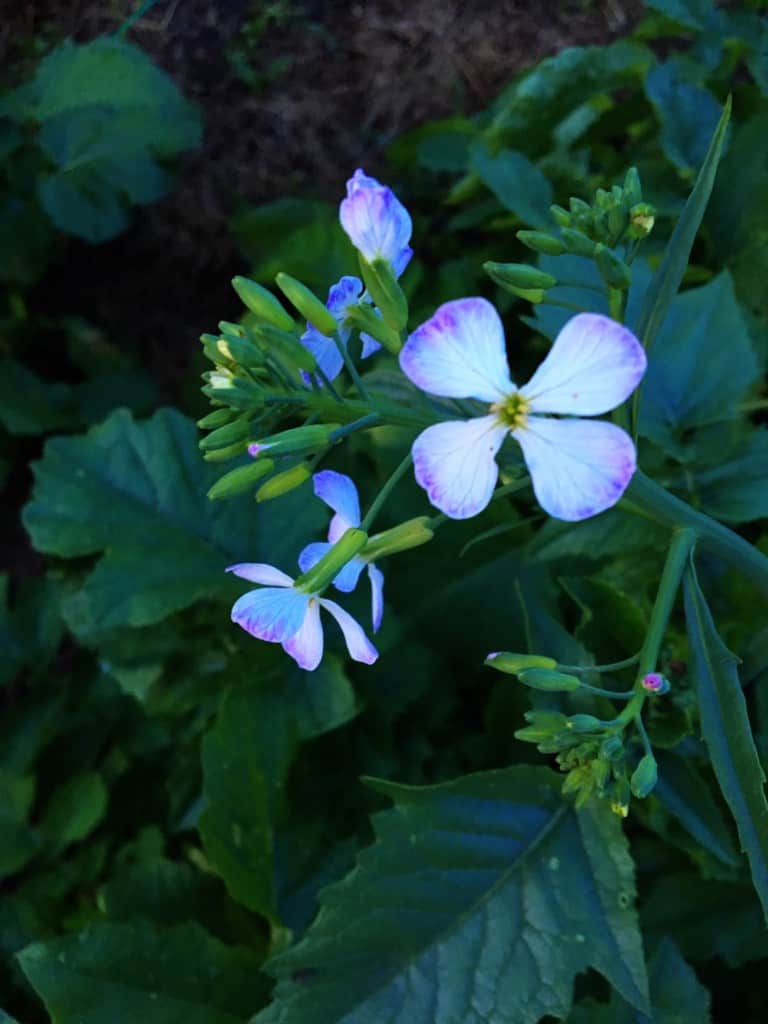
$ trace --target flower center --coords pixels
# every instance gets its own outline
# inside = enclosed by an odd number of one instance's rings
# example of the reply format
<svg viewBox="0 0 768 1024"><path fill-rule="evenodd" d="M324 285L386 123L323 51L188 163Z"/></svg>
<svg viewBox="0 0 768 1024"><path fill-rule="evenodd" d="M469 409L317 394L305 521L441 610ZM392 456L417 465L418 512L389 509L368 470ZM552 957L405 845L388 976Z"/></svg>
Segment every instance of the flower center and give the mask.
<svg viewBox="0 0 768 1024"><path fill-rule="evenodd" d="M515 430L525 425L530 408L530 403L521 393L516 391L505 397L501 402L493 403L490 407L490 411L498 416L499 421L511 430Z"/></svg>

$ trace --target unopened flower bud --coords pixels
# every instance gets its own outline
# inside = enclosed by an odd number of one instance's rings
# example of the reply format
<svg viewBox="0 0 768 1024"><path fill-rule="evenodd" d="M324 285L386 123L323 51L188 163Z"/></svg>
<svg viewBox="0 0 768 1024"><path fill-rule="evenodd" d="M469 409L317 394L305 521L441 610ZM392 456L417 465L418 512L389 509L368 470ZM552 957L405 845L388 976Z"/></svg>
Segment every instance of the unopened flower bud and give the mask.
<svg viewBox="0 0 768 1024"><path fill-rule="evenodd" d="M309 593L318 593L330 584L344 567L358 555L365 546L368 540L367 532L357 528L349 528L319 562L295 581L294 588Z"/></svg>
<svg viewBox="0 0 768 1024"><path fill-rule="evenodd" d="M581 684L579 679L575 676L544 668L528 668L519 673L518 677L521 683L533 689L551 692L564 692L573 691L580 688Z"/></svg>
<svg viewBox="0 0 768 1024"><path fill-rule="evenodd" d="M236 442L247 440L249 433L249 424L247 420L238 419L214 430L199 441L199 446L204 452L223 448Z"/></svg>
<svg viewBox="0 0 768 1024"><path fill-rule="evenodd" d="M385 323L398 333L406 327L408 318L408 304L404 294L397 281L392 265L384 259L377 259L369 263L361 256L360 261L361 273L368 292L381 313Z"/></svg>
<svg viewBox="0 0 768 1024"><path fill-rule="evenodd" d="M339 424L316 424L286 430L252 443L248 447L249 454L256 459L263 452L268 452L270 458L281 456L310 454L326 447L331 443L330 439L332 434L339 429Z"/></svg>
<svg viewBox="0 0 768 1024"><path fill-rule="evenodd" d="M208 492L209 499L216 500L229 497L246 491L259 480L266 476L274 469L275 463L267 458L235 468L218 479Z"/></svg>
<svg viewBox="0 0 768 1024"><path fill-rule="evenodd" d="M640 761L637 767L631 777L630 784L633 795L639 798L646 798L654 788L657 782L658 776L657 764L653 756L647 753Z"/></svg>
<svg viewBox="0 0 768 1024"><path fill-rule="evenodd" d="M484 664L506 674L517 674L528 669L538 668L551 670L556 668L557 663L555 659L545 656L529 654L521 654L509 652L493 652L487 655Z"/></svg>
<svg viewBox="0 0 768 1024"><path fill-rule="evenodd" d="M256 493L255 497L257 502L261 503L281 496L301 486L311 475L311 470L307 463L303 462L274 476L265 482Z"/></svg>
<svg viewBox="0 0 768 1024"><path fill-rule="evenodd" d="M596 717L588 714L577 714L569 717L567 721L567 727L578 733L598 732L602 730L603 726L603 722Z"/></svg>
<svg viewBox="0 0 768 1024"><path fill-rule="evenodd" d="M630 225L628 231L629 237L636 239L642 239L648 236L654 227L655 221L655 208L649 204L645 203L637 203L630 210Z"/></svg>
<svg viewBox="0 0 768 1024"><path fill-rule="evenodd" d="M285 273L277 273L276 282L283 293L305 319L323 335L330 337L338 330L338 323L326 306L313 292L298 280Z"/></svg>
<svg viewBox="0 0 768 1024"><path fill-rule="evenodd" d="M235 414L228 408L220 408L213 411L198 421L196 425L201 429L214 429L228 423L233 419Z"/></svg>
<svg viewBox="0 0 768 1024"><path fill-rule="evenodd" d="M636 167L630 167L627 172L624 182L622 191L623 195L623 201L626 207L630 208L641 202L642 196L642 188L639 173Z"/></svg>
<svg viewBox="0 0 768 1024"><path fill-rule="evenodd" d="M345 325L351 325L368 334L381 344L393 354L397 355L402 347L402 342L398 333L386 324L382 318L378 316L370 305L365 303L355 306L348 306L345 312Z"/></svg>
<svg viewBox="0 0 768 1024"><path fill-rule="evenodd" d="M299 370L310 372L314 371L317 365L315 357L311 351L303 346L297 337L293 334L270 325L263 324L251 328L256 339L262 346L266 352L272 353L283 362Z"/></svg>
<svg viewBox="0 0 768 1024"><path fill-rule="evenodd" d="M433 531L428 527L429 517L423 516L408 520L388 530L371 537L360 555L366 560L371 562L421 545L430 541L434 536Z"/></svg>
<svg viewBox="0 0 768 1024"><path fill-rule="evenodd" d="M542 300L547 289L554 287L557 283L557 279L552 275L526 264L510 263L498 263L489 261L483 264L484 271L499 285L514 294L520 295L525 292L522 296L533 302L537 302ZM532 294L541 295L541 298L533 298Z"/></svg>
<svg viewBox="0 0 768 1024"><path fill-rule="evenodd" d="M285 331L292 331L295 325L293 319L274 296L266 289L252 280L238 275L232 281L233 287L246 307L261 320Z"/></svg>
<svg viewBox="0 0 768 1024"><path fill-rule="evenodd" d="M588 257L592 257L595 251L596 243L581 231L571 228L563 228L560 230L569 252L574 254Z"/></svg>
<svg viewBox="0 0 768 1024"><path fill-rule="evenodd" d="M629 288L631 281L631 273L629 268L611 249L599 243L594 248L594 256L597 267L604 281L609 287L623 291Z"/></svg>
<svg viewBox="0 0 768 1024"><path fill-rule="evenodd" d="M242 441L223 447L203 452L203 459L208 462L214 462L227 461L245 453L247 441L244 438Z"/></svg>
<svg viewBox="0 0 768 1024"><path fill-rule="evenodd" d="M569 227L571 224L572 218L570 213L561 206L554 204L550 206L550 213L557 224L561 227Z"/></svg>
<svg viewBox="0 0 768 1024"><path fill-rule="evenodd" d="M624 751L624 746L621 738L616 734L605 739L600 747L600 757L612 762L618 761L623 757Z"/></svg>
<svg viewBox="0 0 768 1024"><path fill-rule="evenodd" d="M655 695L662 695L668 693L671 687L668 680L662 675L656 672L652 672L646 674L641 681L641 686L648 692Z"/></svg>
<svg viewBox="0 0 768 1024"><path fill-rule="evenodd" d="M519 240L529 249L549 255L561 255L566 251L566 247L561 240L545 232L528 230L521 230L516 233Z"/></svg>

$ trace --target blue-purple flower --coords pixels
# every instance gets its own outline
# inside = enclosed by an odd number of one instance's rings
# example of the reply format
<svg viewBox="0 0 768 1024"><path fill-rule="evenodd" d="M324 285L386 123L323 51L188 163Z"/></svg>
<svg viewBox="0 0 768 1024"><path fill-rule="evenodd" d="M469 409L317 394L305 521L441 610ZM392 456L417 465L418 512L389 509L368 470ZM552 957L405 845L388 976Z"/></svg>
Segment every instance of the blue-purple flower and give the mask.
<svg viewBox="0 0 768 1024"><path fill-rule="evenodd" d="M252 582L263 585L261 589L249 591L236 601L231 612L232 620L253 636L268 642L279 643L303 670L312 671L318 667L323 656L324 638L320 614L321 607L329 612L341 628L350 657L356 661L372 665L377 659L379 654L357 621L339 605L330 600L296 588L292 578L273 566L261 563L240 563L229 567L227 571Z"/></svg>
<svg viewBox="0 0 768 1024"><path fill-rule="evenodd" d="M578 314L563 327L544 361L527 384L519 389L511 380L507 363L503 325L494 307L484 298L469 298L446 303L410 336L399 356L401 368L417 386L437 396L474 399L488 404L488 414L467 420L456 420L430 426L419 435L413 445L415 476L433 504L451 518L464 519L480 513L490 501L499 475L495 457L508 433L520 444L538 502L552 517L571 521L586 519L614 505L622 496L636 468L636 448L627 433L612 423L574 417L602 415L622 403L639 383L646 368L646 355L631 331L604 315Z"/></svg>
<svg viewBox="0 0 768 1024"><path fill-rule="evenodd" d="M338 335L342 345L347 346L352 329L346 324L346 312L349 307L358 305L363 293L363 285L359 278L352 276L344 276L330 288L326 306L339 325ZM318 365L329 380L334 380L342 370L344 361L342 355L333 339L323 334L309 322L307 330L301 337L301 342L315 357ZM362 357L367 358L382 346L368 334L361 331Z"/></svg>
<svg viewBox="0 0 768 1024"><path fill-rule="evenodd" d="M412 221L408 212L390 188L383 185L376 179L365 174L359 167L347 182L347 197L340 203L340 220L343 228L357 250L368 263L380 260L390 263L397 278L402 274L413 253L409 245L412 232Z"/></svg>
<svg viewBox="0 0 768 1024"><path fill-rule="evenodd" d="M314 493L335 512L329 527L328 542L318 542L307 545L299 556L299 565L303 573L307 572L317 564L348 529L360 527L361 518L358 492L354 483L349 476L330 470L325 470L313 475ZM367 570L371 587L373 632L377 632L381 624L383 613L383 573L372 563L358 555L350 561L333 580L333 585L340 591L347 593L354 591L363 568Z"/></svg>

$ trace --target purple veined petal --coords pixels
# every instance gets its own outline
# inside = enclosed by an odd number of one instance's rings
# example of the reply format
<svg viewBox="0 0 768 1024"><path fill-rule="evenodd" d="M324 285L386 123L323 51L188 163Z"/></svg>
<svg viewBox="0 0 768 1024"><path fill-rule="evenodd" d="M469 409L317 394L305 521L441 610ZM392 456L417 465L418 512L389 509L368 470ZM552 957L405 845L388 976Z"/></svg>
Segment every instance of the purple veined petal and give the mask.
<svg viewBox="0 0 768 1024"><path fill-rule="evenodd" d="M320 606L317 598L310 598L301 628L291 637L283 642L283 648L296 662L299 667L307 671L314 671L318 666L322 658L324 642L323 630L320 618Z"/></svg>
<svg viewBox="0 0 768 1024"><path fill-rule="evenodd" d="M298 564L302 573L306 573L316 565L328 552L331 548L332 544L325 542L314 542L307 545L300 553L298 559Z"/></svg>
<svg viewBox="0 0 768 1024"><path fill-rule="evenodd" d="M573 414L583 416L600 415L615 408L629 396L641 380L647 365L646 355L640 343L627 328L606 316L584 313L570 319L558 334L550 351L531 379L520 391L531 402L531 412L539 413Z"/></svg>
<svg viewBox="0 0 768 1024"><path fill-rule="evenodd" d="M368 262L381 258L393 265L397 259L402 260L402 251L407 248L412 232L411 217L392 191L358 169L352 179L347 182L347 197L340 203L340 222L355 247Z"/></svg>
<svg viewBox="0 0 768 1024"><path fill-rule="evenodd" d="M332 543L336 542L349 527L359 527L361 519L359 499L356 486L349 476L332 470L325 470L313 475L314 494L327 504L337 514L333 517L329 530L328 540Z"/></svg>
<svg viewBox="0 0 768 1024"><path fill-rule="evenodd" d="M230 572L237 576L252 582L272 587L292 587L294 580L289 576L273 566L263 563L237 563L226 568L225 572Z"/></svg>
<svg viewBox="0 0 768 1024"><path fill-rule="evenodd" d="M371 587L372 628L374 633L378 632L382 621L384 608L383 599L384 574L371 562L368 566L368 571Z"/></svg>
<svg viewBox="0 0 768 1024"><path fill-rule="evenodd" d="M328 309L340 323L344 318L345 310L350 306L356 305L362 295L363 289L362 281L357 276L345 275L335 284L331 286L326 304Z"/></svg>
<svg viewBox="0 0 768 1024"><path fill-rule="evenodd" d="M359 624L352 616L336 603L326 598L318 598L320 605L328 611L336 620L342 631L349 654L353 660L367 664L372 664L378 659L378 652Z"/></svg>
<svg viewBox="0 0 768 1024"><path fill-rule="evenodd" d="M333 339L324 335L314 327L309 326L307 331L301 337L301 344L314 355L318 365L328 379L332 381L338 376L344 365L343 357ZM308 380L310 374L303 373L304 377Z"/></svg>
<svg viewBox="0 0 768 1024"><path fill-rule="evenodd" d="M455 519L469 518L481 512L490 501L498 476L498 468L494 459L509 429L493 415L467 420L456 420L430 426L416 438L412 450L416 480L427 492L430 502L448 516Z"/></svg>
<svg viewBox="0 0 768 1024"><path fill-rule="evenodd" d="M413 249L409 246L405 246L392 262L393 271L396 279L400 278L409 264L413 256Z"/></svg>
<svg viewBox="0 0 768 1024"><path fill-rule="evenodd" d="M615 505L623 494L636 468L636 454L634 444L626 432L610 422L578 419L553 419L531 415L525 427L512 432L521 445L538 502L549 515L567 521L579 521L595 515Z"/></svg>
<svg viewBox="0 0 768 1024"><path fill-rule="evenodd" d="M510 378L506 355L504 331L500 317L490 302L480 297L455 300L440 306L433 316L411 334L399 355L400 366L409 379L420 388L435 395L458 398L473 398L490 402L499 401L515 390Z"/></svg>
<svg viewBox="0 0 768 1024"><path fill-rule="evenodd" d="M333 580L333 584L335 588L344 593L350 593L356 588L360 575L367 563L361 557L356 557L346 564Z"/></svg>
<svg viewBox="0 0 768 1024"><path fill-rule="evenodd" d="M231 612L232 620L253 636L268 642L282 643L298 632L303 623L310 595L291 589L266 588L248 592L236 601Z"/></svg>
<svg viewBox="0 0 768 1024"><path fill-rule="evenodd" d="M382 348L380 343L367 333L361 332L360 338L362 345L361 356L364 360Z"/></svg>

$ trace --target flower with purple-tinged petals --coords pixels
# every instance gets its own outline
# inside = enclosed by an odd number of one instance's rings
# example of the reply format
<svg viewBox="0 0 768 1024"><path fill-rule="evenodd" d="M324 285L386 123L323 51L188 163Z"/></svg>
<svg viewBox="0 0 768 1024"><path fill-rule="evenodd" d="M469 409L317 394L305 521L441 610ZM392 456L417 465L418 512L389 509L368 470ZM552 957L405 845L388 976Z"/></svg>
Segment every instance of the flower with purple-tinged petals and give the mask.
<svg viewBox="0 0 768 1024"><path fill-rule="evenodd" d="M641 683L643 689L650 693L657 695L662 695L666 693L670 690L670 685L667 679L661 674L657 672L650 672L643 676Z"/></svg>
<svg viewBox="0 0 768 1024"><path fill-rule="evenodd" d="M400 366L411 381L425 391L443 397L475 399L488 404L488 414L476 418L439 423L424 430L413 443L414 474L434 505L451 518L464 519L480 513L490 502L499 474L495 458L508 433L520 444L538 502L552 517L570 521L582 520L612 507L621 498L636 468L636 448L627 433L612 423L576 417L603 415L623 402L637 386L647 366L643 347L629 330L606 316L583 313L572 318L560 331L548 354L529 382L518 389L509 376L502 320L491 303L482 298L469 298L446 303L410 336L400 353Z"/></svg>
<svg viewBox="0 0 768 1024"><path fill-rule="evenodd" d="M359 167L347 182L347 197L340 203L340 220L343 228L355 247L368 263L381 260L391 264L396 278L403 273L413 253L409 245L412 232L412 222L409 213L390 188L381 184L378 180L365 174Z"/></svg>
<svg viewBox="0 0 768 1024"><path fill-rule="evenodd" d="M349 307L358 305L363 294L363 285L359 278L351 276L344 276L330 288L326 306L339 325L338 335L342 345L347 346L352 329L346 324L346 312ZM303 345L314 355L318 365L328 379L332 381L338 376L344 366L344 359L333 339L323 334L309 322L306 331L300 339ZM381 348L380 344L368 334L361 332L362 358L366 358ZM309 374L303 373L304 378L309 380Z"/></svg>
<svg viewBox="0 0 768 1024"><path fill-rule="evenodd" d="M329 612L341 628L349 654L353 660L367 664L374 664L379 654L357 621L334 601L297 589L292 578L273 566L261 563L238 563L225 570L242 578L262 585L261 589L249 591L236 601L231 612L231 620L256 638L281 645L303 670L312 671L318 667L323 656L324 638L320 614L321 607Z"/></svg>
<svg viewBox="0 0 768 1024"><path fill-rule="evenodd" d="M314 493L336 513L329 524L328 541L308 544L299 555L299 567L306 573L317 564L348 529L359 527L361 522L359 498L356 486L349 476L330 470L325 470L313 475ZM359 555L351 560L337 575L333 581L334 587L344 593L352 592L356 588L361 572L366 568L371 586L372 622L374 634L380 627L383 615L383 595L384 575L375 565Z"/></svg>

